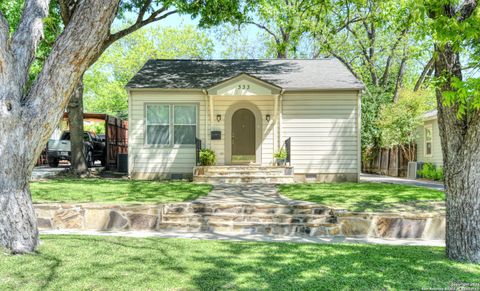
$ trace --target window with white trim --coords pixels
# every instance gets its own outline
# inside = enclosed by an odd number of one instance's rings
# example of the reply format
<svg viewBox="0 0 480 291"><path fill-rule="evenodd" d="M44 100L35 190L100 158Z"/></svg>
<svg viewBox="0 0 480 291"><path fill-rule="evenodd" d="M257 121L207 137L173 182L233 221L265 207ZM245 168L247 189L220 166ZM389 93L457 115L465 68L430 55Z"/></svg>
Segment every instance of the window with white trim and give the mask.
<svg viewBox="0 0 480 291"><path fill-rule="evenodd" d="M432 125L426 125L424 128L424 148L425 156L427 157L431 157L432 155L432 150L433 130Z"/></svg>
<svg viewBox="0 0 480 291"><path fill-rule="evenodd" d="M189 104L146 104L146 145L162 145L166 146L177 145L194 145L196 136L197 126L197 106Z"/></svg>

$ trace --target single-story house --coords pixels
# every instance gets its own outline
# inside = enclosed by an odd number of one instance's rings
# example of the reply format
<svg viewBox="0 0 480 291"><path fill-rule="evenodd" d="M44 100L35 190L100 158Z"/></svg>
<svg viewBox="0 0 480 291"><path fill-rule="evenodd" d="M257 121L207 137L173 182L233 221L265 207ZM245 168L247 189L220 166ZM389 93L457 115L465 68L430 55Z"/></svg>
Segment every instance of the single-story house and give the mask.
<svg viewBox="0 0 480 291"><path fill-rule="evenodd" d="M425 113L423 116L423 124L418 128L418 132L416 141L417 147L417 162L430 163L438 167L443 167L443 156L439 131L437 115L437 109L434 109Z"/></svg>
<svg viewBox="0 0 480 291"><path fill-rule="evenodd" d="M290 162L297 181L358 181L361 161L360 122L362 84L338 59L318 59L314 60L149 60L126 86L129 96L129 173L132 177L147 179L191 176L196 163L196 140L201 141L201 147L212 149L217 155L217 165L244 165L271 166L275 164L274 153L284 148L286 139L290 141Z"/></svg>

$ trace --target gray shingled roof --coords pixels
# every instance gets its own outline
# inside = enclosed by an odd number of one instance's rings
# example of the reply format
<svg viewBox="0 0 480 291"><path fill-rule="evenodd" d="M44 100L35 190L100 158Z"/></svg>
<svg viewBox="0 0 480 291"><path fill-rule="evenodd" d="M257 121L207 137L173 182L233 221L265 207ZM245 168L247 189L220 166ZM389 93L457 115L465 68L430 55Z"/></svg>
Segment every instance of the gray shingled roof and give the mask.
<svg viewBox="0 0 480 291"><path fill-rule="evenodd" d="M284 89L362 89L363 85L338 59L317 59L315 60L149 60L143 67L129 82L126 88L153 88L176 89L206 89L240 74L245 73Z"/></svg>

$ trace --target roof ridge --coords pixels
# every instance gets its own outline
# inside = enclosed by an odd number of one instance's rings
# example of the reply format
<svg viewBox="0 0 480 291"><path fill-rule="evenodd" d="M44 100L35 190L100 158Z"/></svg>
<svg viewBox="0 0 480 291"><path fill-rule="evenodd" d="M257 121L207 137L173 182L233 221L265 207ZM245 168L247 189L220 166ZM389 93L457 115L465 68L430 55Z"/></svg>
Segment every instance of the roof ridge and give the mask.
<svg viewBox="0 0 480 291"><path fill-rule="evenodd" d="M250 61L315 61L334 60L338 60L334 57L330 57L328 58L304 59L194 59L196 58L188 59L182 59L184 58L178 59L170 59L162 58L154 59L150 59L147 61L200 61Z"/></svg>

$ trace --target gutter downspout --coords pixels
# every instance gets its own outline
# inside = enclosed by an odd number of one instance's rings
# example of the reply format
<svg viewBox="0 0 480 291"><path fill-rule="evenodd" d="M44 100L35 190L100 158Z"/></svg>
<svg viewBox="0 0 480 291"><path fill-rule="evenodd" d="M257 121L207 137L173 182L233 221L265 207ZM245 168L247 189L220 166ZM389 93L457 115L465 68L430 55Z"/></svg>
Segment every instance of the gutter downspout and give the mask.
<svg viewBox="0 0 480 291"><path fill-rule="evenodd" d="M362 155L361 150L362 152L361 145L361 109L362 105L361 98L362 92L363 91L359 90L357 96L358 101L357 110L357 161L357 182L360 182L361 168L362 162L361 157Z"/></svg>

